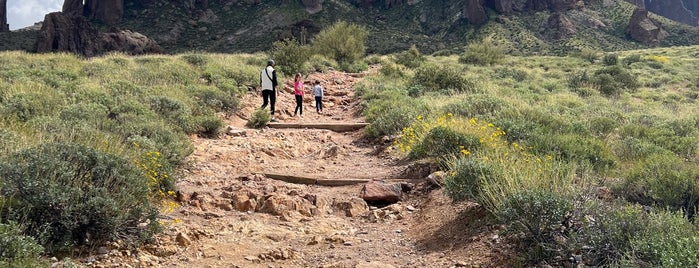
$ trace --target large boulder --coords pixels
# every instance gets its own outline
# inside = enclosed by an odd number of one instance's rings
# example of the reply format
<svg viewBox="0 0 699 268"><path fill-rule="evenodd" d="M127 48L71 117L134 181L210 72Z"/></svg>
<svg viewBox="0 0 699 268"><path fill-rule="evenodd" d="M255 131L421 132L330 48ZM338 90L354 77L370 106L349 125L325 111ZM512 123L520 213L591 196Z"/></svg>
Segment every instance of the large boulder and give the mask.
<svg viewBox="0 0 699 268"><path fill-rule="evenodd" d="M505 15L511 15L513 11L513 0L486 0L485 3L486 6L497 11L499 13Z"/></svg>
<svg viewBox="0 0 699 268"><path fill-rule="evenodd" d="M161 54L165 52L163 48L158 45L155 41L142 34L128 30L113 30L109 32L101 34L101 46L104 51L118 51L133 55L148 54Z"/></svg>
<svg viewBox="0 0 699 268"><path fill-rule="evenodd" d="M0 0L0 32L8 32L9 30L9 26L7 23L6 3L6 0Z"/></svg>
<svg viewBox="0 0 699 268"><path fill-rule="evenodd" d="M100 34L98 30L88 22L86 18L81 16L72 16L64 14L60 12L55 12L46 15L43 22L36 44L36 51L40 53L51 52L71 52L90 57L95 56L101 53Z"/></svg>
<svg viewBox="0 0 699 268"><path fill-rule="evenodd" d="M647 45L654 45L663 40L667 36L667 32L662 28L661 23L651 19L648 15L648 11L644 9L638 8L633 13L626 31L632 39Z"/></svg>
<svg viewBox="0 0 699 268"><path fill-rule="evenodd" d="M387 183L387 182L372 180L374 181L367 182L362 188L360 192L360 197L367 202L378 203L391 204L400 201L402 198L402 187L400 183Z"/></svg>
<svg viewBox="0 0 699 268"><path fill-rule="evenodd" d="M486 13L485 9L481 0L466 0L462 12L463 16L468 22L472 24L481 25L488 21L487 13Z"/></svg>
<svg viewBox="0 0 699 268"><path fill-rule="evenodd" d="M570 19L561 13L553 13L547 21L547 29L553 31L553 38L559 39L575 33L577 32L576 26L572 23Z"/></svg>
<svg viewBox="0 0 699 268"><path fill-rule="evenodd" d="M115 25L120 22L124 14L124 4L123 0L85 0L85 15L90 19L96 19L103 22L108 25Z"/></svg>
<svg viewBox="0 0 699 268"><path fill-rule="evenodd" d="M302 0L302 2L308 13L309 12L310 14L314 14L322 10L322 4L323 0Z"/></svg>
<svg viewBox="0 0 699 268"><path fill-rule="evenodd" d="M61 12L56 12L46 15L35 46L37 52L41 53L52 52L70 52L82 55L88 57L97 56L109 51L118 51L134 55L152 53L163 53L164 51L156 42L141 34L125 30L115 30L105 33L100 33L85 17L81 16L66 15Z"/></svg>

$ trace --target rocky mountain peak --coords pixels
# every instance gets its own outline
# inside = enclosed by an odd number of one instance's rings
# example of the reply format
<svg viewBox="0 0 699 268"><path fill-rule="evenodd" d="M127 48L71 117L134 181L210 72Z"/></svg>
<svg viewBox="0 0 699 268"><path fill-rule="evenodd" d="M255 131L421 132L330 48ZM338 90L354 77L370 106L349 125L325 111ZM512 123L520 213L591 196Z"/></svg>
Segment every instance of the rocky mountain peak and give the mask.
<svg viewBox="0 0 699 268"><path fill-rule="evenodd" d="M9 25L7 24L6 7L6 0L0 0L0 32L5 32L9 31Z"/></svg>

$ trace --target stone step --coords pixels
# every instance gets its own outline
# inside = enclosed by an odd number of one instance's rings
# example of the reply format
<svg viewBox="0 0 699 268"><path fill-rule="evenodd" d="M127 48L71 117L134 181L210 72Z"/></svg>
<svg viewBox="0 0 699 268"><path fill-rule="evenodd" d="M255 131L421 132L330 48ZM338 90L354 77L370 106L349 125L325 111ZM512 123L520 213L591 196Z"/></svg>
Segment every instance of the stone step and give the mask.
<svg viewBox="0 0 699 268"><path fill-rule="evenodd" d="M271 122L266 125L271 128L283 129L286 128L294 128L305 129L303 128L312 129L325 129L330 130L336 132L342 132L353 131L361 129L369 125L369 123L293 123L275 122Z"/></svg>
<svg viewBox="0 0 699 268"><path fill-rule="evenodd" d="M370 179L336 179L314 178L306 177L290 175L277 174L267 173L263 173L264 176L271 179L278 180L290 183L299 184L315 185L326 186L340 186L360 184L365 183L371 181Z"/></svg>

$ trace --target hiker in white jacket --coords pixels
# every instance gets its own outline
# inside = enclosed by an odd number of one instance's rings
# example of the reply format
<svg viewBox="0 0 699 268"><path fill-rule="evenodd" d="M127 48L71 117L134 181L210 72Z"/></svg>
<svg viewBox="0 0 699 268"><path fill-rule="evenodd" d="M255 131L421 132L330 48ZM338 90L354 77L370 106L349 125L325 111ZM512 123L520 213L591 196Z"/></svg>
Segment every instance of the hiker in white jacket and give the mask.
<svg viewBox="0 0 699 268"><path fill-rule="evenodd" d="M266 108L269 102L272 117L271 121L277 121L274 117L275 107L276 98L278 94L276 88L278 84L277 79L276 71L274 68L275 64L274 60L269 60L267 66L261 71L260 78L261 89L263 101L261 108L262 109Z"/></svg>

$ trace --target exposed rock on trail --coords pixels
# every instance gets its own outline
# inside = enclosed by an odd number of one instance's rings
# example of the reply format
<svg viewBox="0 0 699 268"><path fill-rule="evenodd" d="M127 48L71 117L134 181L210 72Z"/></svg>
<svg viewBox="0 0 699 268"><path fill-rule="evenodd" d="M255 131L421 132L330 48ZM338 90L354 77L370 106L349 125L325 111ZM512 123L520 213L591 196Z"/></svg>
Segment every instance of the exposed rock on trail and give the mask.
<svg viewBox="0 0 699 268"><path fill-rule="evenodd" d="M143 267L444 267L476 265L504 265L507 256L505 248L494 238L498 228L482 218L485 214L472 204L454 204L430 182L422 178L406 180L404 175L424 173L428 166L407 165L388 152L363 139L361 130L341 133L315 129L246 129L244 118L262 103L259 97L252 93L244 97L241 113L226 119L230 125L229 134L216 139L193 138L195 152L188 158L178 185L178 208L162 215L166 231L157 237L155 244L136 251L129 251L112 244L109 257L93 261L96 267L111 267L117 263ZM341 73L332 71L324 74L312 74L307 80L321 80L330 100L325 114L316 114L307 101L303 118L279 116L280 122L363 122L357 115L353 86L360 79ZM384 181L367 183L369 189L377 185L387 185L398 198L385 207L372 207L362 198L364 183L332 187L313 184L298 184L270 178L263 174L279 174L332 181L359 178L376 178ZM278 98L279 108L283 114L294 107L293 95L285 93ZM458 212L468 207L466 214Z"/></svg>

